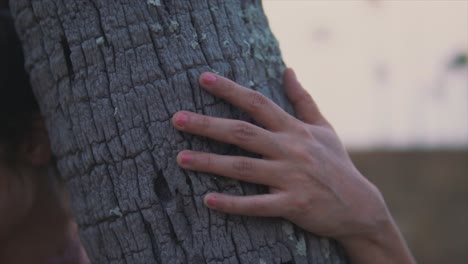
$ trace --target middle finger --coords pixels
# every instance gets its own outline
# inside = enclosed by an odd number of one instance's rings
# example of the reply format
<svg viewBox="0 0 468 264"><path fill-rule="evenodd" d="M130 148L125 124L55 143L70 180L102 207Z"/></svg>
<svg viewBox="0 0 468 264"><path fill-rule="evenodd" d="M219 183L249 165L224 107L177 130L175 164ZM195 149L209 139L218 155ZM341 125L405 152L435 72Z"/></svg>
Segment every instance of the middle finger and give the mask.
<svg viewBox="0 0 468 264"><path fill-rule="evenodd" d="M274 135L273 133L269 131L244 121L219 118L207 116L189 112L184 111L174 114L173 123L178 130L189 133L210 138L219 141L235 145L246 150L268 157L275 157L281 154L281 150L276 140L273 139Z"/></svg>

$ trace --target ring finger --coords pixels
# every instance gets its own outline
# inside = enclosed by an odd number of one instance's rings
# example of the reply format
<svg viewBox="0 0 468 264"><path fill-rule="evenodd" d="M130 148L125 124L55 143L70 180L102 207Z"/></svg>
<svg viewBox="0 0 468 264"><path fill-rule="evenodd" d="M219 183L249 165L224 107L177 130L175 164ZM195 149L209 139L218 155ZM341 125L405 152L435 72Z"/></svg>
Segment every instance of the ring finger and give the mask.
<svg viewBox="0 0 468 264"><path fill-rule="evenodd" d="M238 156L228 156L209 153L190 151L181 151L177 157L177 161L182 168L190 170L209 173L227 177L247 182L266 185L279 188L284 185L285 179L287 172L285 166L276 161L272 161Z"/></svg>
<svg viewBox="0 0 468 264"><path fill-rule="evenodd" d="M235 145L244 149L270 158L280 156L281 152L282 152L276 140L273 139L274 135L273 133L269 131L244 121L234 120L212 117L184 111L176 113L173 119L173 122L176 128L184 132L206 137L219 141Z"/></svg>

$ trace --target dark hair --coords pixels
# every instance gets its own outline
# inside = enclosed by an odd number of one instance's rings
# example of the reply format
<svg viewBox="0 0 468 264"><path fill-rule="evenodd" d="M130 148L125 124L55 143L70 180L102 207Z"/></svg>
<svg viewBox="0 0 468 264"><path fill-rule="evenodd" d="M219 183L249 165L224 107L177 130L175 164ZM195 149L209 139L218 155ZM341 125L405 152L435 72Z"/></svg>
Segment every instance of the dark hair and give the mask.
<svg viewBox="0 0 468 264"><path fill-rule="evenodd" d="M34 96L29 82L29 78L24 68L24 58L20 42L15 31L13 20L8 10L4 9L0 11L0 147L6 151L7 158L15 158L17 148L29 134L32 128L32 123L35 115L39 113L38 106Z"/></svg>
<svg viewBox="0 0 468 264"><path fill-rule="evenodd" d="M9 1L7 0L0 0L0 8L4 9L2 8L8 8L9 6Z"/></svg>

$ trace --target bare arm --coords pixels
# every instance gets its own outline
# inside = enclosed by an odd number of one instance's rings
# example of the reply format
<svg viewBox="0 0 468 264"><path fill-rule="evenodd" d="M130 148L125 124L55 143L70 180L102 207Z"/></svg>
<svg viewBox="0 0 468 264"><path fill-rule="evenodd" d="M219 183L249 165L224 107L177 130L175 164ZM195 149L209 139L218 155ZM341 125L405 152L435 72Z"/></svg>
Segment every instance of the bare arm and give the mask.
<svg viewBox="0 0 468 264"><path fill-rule="evenodd" d="M173 125L181 131L211 138L220 141L236 145L249 151L263 155L263 159L219 155L186 150L179 153L177 160L180 166L185 169L211 173L240 180L269 186L269 194L246 196L236 196L214 193L205 195L205 203L210 208L228 213L252 216L283 217L312 233L337 239L345 248L353 263L415 263L378 189L365 178L355 167L334 130L327 120L323 117L314 101L297 80L293 71L289 69L284 73L284 83L287 94L295 109L298 119L286 113L272 101L260 94L239 85L221 76L205 73L200 78L200 83L207 91L229 102L253 117L263 128L242 121L216 118L183 111L176 113L173 118Z"/></svg>

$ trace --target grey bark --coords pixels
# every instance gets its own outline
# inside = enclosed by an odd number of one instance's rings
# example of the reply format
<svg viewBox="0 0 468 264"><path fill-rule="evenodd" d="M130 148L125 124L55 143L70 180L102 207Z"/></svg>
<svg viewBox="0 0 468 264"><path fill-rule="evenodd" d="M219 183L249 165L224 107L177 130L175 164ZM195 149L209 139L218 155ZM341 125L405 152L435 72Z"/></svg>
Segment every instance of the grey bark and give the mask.
<svg viewBox="0 0 468 264"><path fill-rule="evenodd" d="M246 195L265 192L265 187L180 170L175 161L176 154L184 148L233 155L252 155L232 146L176 132L169 121L175 112L183 109L210 115L251 121L244 114L199 89L198 78L203 71L213 71L228 77L243 85L261 92L291 113L291 109L281 89L281 74L284 68L277 42L270 31L259 0L206 1L168 0L113 1L107 0L11 0L10 4L26 56L26 66L48 128L59 172L66 182L71 195L72 207L79 225L81 238L93 263L345 263L343 254L335 242L309 234L281 219L242 217L210 211L203 204L203 195L210 191Z"/></svg>

